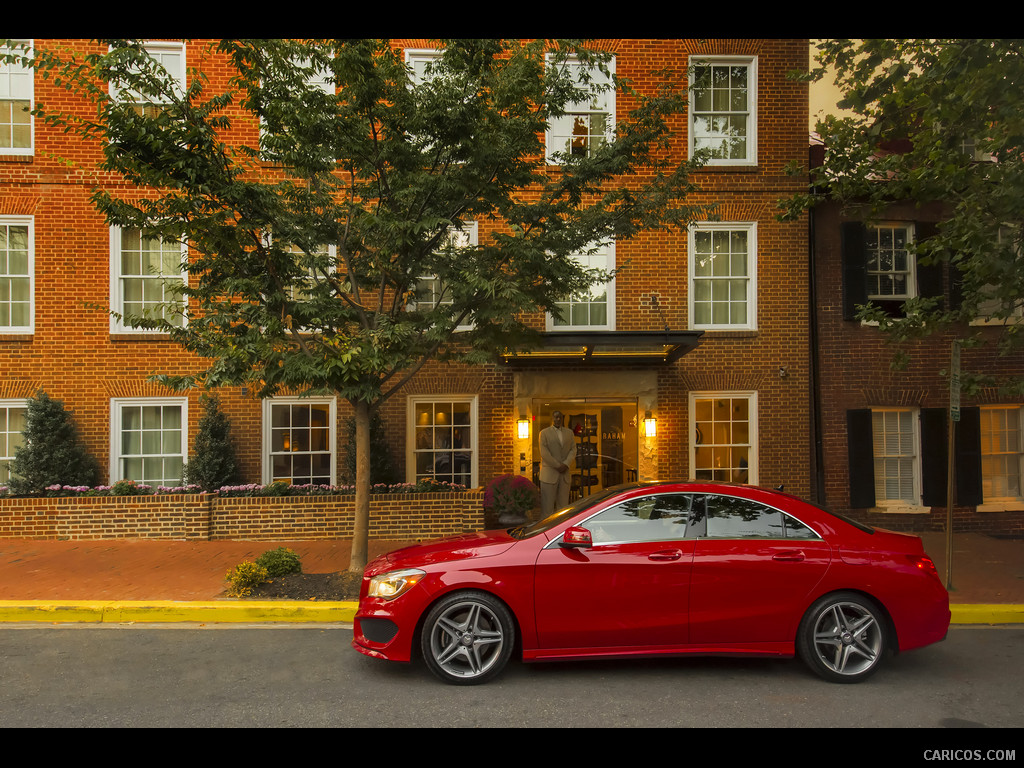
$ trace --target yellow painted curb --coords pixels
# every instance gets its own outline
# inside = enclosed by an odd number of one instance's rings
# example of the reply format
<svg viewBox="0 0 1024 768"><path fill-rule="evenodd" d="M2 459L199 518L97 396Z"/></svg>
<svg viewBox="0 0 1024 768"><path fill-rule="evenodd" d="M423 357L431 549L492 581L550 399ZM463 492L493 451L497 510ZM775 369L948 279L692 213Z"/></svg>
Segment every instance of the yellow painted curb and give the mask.
<svg viewBox="0 0 1024 768"><path fill-rule="evenodd" d="M184 622L213 623L294 622L322 623L352 622L357 606L354 602L275 601L224 600L207 602L159 601L66 601L59 603L48 601L0 601L0 622L87 623L161 623Z"/></svg>
<svg viewBox="0 0 1024 768"><path fill-rule="evenodd" d="M1024 623L1024 605L1016 604L952 604L951 609L951 624L1009 624Z"/></svg>

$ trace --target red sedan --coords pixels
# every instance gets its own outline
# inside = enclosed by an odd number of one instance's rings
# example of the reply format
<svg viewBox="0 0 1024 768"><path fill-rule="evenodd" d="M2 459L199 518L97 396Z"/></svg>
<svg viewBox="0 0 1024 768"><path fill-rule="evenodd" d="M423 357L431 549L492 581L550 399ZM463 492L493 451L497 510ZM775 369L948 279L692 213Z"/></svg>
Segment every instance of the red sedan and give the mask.
<svg viewBox="0 0 1024 768"><path fill-rule="evenodd" d="M418 649L432 672L447 683L478 684L498 674L515 652L525 661L673 654L734 654L785 657L799 655L818 675L836 682L858 682L874 672L887 652L918 648L944 639L950 622L948 595L919 537L876 529L842 518L792 496L751 486L665 482L614 487L584 498L540 522L506 530L475 533L404 548L375 559L365 569L352 646L365 655L408 663Z"/></svg>

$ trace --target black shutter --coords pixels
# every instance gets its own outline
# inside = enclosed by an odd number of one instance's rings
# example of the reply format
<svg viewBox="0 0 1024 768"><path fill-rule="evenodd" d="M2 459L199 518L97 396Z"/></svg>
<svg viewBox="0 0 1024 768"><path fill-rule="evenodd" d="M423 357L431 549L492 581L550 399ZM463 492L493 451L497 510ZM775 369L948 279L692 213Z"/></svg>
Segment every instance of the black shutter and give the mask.
<svg viewBox="0 0 1024 768"><path fill-rule="evenodd" d="M857 306L867 304L866 261L864 243L864 225L859 222L843 222L841 226L842 298L843 320L856 320Z"/></svg>
<svg viewBox="0 0 1024 768"><path fill-rule="evenodd" d="M922 505L929 507L940 507L946 505L948 468L948 442L946 416L946 408L923 408L920 412L920 425L922 480Z"/></svg>
<svg viewBox="0 0 1024 768"><path fill-rule="evenodd" d="M943 263L939 258L939 254L932 254L935 259L934 263L926 265L918 261L916 270L918 295L922 297L943 297ZM932 222L919 222L915 224L916 239L919 243L933 237L937 231L937 225Z"/></svg>
<svg viewBox="0 0 1024 768"><path fill-rule="evenodd" d="M958 506L976 506L983 503L980 420L980 408L976 407L961 408L961 416L956 428L955 441L955 453L956 499Z"/></svg>
<svg viewBox="0 0 1024 768"><path fill-rule="evenodd" d="M847 427L848 449L850 508L869 508L875 506L874 466L872 416L871 409L857 409L847 411Z"/></svg>

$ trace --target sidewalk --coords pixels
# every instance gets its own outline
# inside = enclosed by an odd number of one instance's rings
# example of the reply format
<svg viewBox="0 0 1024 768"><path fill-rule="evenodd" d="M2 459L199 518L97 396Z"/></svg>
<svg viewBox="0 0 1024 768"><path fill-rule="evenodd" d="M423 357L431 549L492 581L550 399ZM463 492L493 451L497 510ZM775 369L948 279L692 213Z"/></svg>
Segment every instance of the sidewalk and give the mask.
<svg viewBox="0 0 1024 768"><path fill-rule="evenodd" d="M237 541L154 541L146 540L46 541L0 539L0 622L114 622L351 622L356 607L354 602L274 601L238 600L224 596L226 572L244 560L253 560L265 551L284 545L299 553L305 573L328 573L348 569L350 542L346 540L316 540L269 542ZM980 534L955 534L953 544L952 602L954 623L1024 623L1024 539L998 539ZM941 532L921 536L944 581L946 577L946 538ZM370 558L408 542L370 541Z"/></svg>

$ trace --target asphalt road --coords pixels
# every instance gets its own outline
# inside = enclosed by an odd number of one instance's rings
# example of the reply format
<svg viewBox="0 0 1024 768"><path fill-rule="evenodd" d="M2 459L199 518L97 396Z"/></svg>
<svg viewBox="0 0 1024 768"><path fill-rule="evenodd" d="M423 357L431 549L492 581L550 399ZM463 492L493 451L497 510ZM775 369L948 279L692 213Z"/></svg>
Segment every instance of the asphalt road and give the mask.
<svg viewBox="0 0 1024 768"><path fill-rule="evenodd" d="M891 659L872 679L860 685L836 685L820 681L795 660L717 659L702 658L512 665L497 680L483 686L455 687L436 682L422 665L398 665L366 658L350 649L351 630L346 626L74 626L9 625L0 629L0 723L6 727L519 727L797 727L1018 728L1024 724L1019 672L1024 666L1024 626L952 627L946 642ZM1014 731L987 732L988 745L1005 749ZM919 759L920 737L894 747Z"/></svg>

